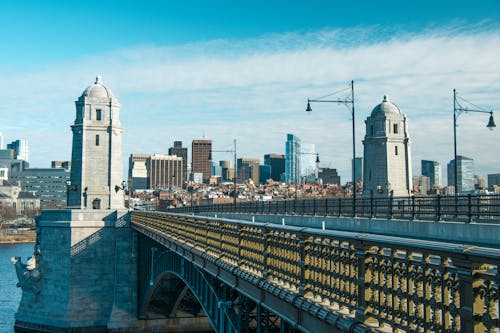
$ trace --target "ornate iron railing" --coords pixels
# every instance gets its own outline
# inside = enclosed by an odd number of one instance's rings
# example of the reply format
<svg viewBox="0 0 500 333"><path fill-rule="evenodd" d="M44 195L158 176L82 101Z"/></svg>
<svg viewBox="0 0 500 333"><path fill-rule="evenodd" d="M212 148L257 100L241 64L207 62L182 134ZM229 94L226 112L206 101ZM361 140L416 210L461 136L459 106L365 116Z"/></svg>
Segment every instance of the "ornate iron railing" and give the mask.
<svg viewBox="0 0 500 333"><path fill-rule="evenodd" d="M405 332L498 332L500 326L499 315L499 277L500 250L496 249L422 240L340 231L324 231L317 229L285 226L155 212L132 212L132 223L155 231L187 246L201 250L225 267L243 270L250 276L273 284L277 287L305 298L324 308L333 309L352 316L371 326L398 329Z"/></svg>
<svg viewBox="0 0 500 333"><path fill-rule="evenodd" d="M218 204L180 207L169 209L169 211L179 213L199 213L203 212L224 213L282 214L336 216L352 216L372 218L402 219L415 220L427 220L438 221L442 220L496 222L500 221L500 195L480 195L442 196L425 196L374 198L356 198L356 212L353 211L353 198L334 198L287 200L241 202L234 204Z"/></svg>

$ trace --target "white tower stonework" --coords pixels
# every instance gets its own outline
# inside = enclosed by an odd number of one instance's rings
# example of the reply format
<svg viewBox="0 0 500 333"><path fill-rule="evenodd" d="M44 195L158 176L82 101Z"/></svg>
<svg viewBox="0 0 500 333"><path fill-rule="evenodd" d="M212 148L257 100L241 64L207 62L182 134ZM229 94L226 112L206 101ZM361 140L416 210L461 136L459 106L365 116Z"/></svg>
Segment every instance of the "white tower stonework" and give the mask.
<svg viewBox="0 0 500 333"><path fill-rule="evenodd" d="M366 120L366 135L363 141L364 147L364 167L363 192L365 197L396 196L407 196L411 194L412 184L412 170L411 165L410 138L408 132L408 125L407 118L396 105L390 102L388 96L385 95L382 102L374 108L371 114Z"/></svg>
<svg viewBox="0 0 500 333"><path fill-rule="evenodd" d="M33 269L29 270L20 263L20 259L13 259L23 293L16 317L16 332L107 332L126 328L131 332L141 331L132 329L137 326L137 237L130 227L130 215L123 203L121 138L122 130L119 119L120 104L109 89L102 84L101 78L97 77L96 81L86 89L76 103L76 119L72 126L73 140L71 183L68 187L68 210L43 210L37 218L37 236L34 255L30 261Z"/></svg>
<svg viewBox="0 0 500 333"><path fill-rule="evenodd" d="M123 191L115 186L121 186L122 180L122 129L119 118L120 104L109 88L103 85L101 76L97 76L96 81L86 89L76 102L76 118L74 123L71 127L73 134L72 157L72 164L68 197L68 207L84 209L124 209Z"/></svg>

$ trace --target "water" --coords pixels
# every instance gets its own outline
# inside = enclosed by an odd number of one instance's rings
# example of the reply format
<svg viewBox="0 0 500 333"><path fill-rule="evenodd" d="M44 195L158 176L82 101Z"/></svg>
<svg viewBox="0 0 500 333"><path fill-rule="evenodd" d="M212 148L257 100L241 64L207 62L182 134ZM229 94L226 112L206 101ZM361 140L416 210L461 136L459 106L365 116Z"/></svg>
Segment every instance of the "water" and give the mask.
<svg viewBox="0 0 500 333"><path fill-rule="evenodd" d="M16 256L20 256L25 264L27 256L32 256L34 244L0 244L0 332L5 333L9 333L14 332L14 316L18 308L21 297L21 289L16 287L17 279L16 273L13 265L11 264L10 259Z"/></svg>

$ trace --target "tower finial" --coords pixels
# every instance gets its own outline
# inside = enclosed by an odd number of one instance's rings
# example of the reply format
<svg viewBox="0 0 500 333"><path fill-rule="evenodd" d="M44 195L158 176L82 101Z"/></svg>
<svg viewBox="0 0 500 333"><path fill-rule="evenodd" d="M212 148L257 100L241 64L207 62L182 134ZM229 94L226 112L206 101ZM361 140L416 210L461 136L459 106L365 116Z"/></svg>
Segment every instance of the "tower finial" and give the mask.
<svg viewBox="0 0 500 333"><path fill-rule="evenodd" d="M383 97L383 102L389 102L389 98L388 94L385 94Z"/></svg>
<svg viewBox="0 0 500 333"><path fill-rule="evenodd" d="M96 78L95 84L102 84L102 77L101 75L97 75Z"/></svg>

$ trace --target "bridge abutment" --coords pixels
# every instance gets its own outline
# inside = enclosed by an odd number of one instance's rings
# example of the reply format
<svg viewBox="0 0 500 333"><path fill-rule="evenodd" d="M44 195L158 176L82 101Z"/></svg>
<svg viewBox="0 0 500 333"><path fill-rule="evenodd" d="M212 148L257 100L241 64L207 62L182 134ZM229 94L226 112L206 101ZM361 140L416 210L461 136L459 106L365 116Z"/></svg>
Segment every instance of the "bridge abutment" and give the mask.
<svg viewBox="0 0 500 333"><path fill-rule="evenodd" d="M136 259L136 237L130 226L130 216L127 210L45 210L39 217L37 223L37 243L35 247L36 269L39 273L38 282L33 279L23 286L22 299L16 317L16 331L67 331L104 332L110 329L135 325L137 312L136 303L137 288Z"/></svg>

